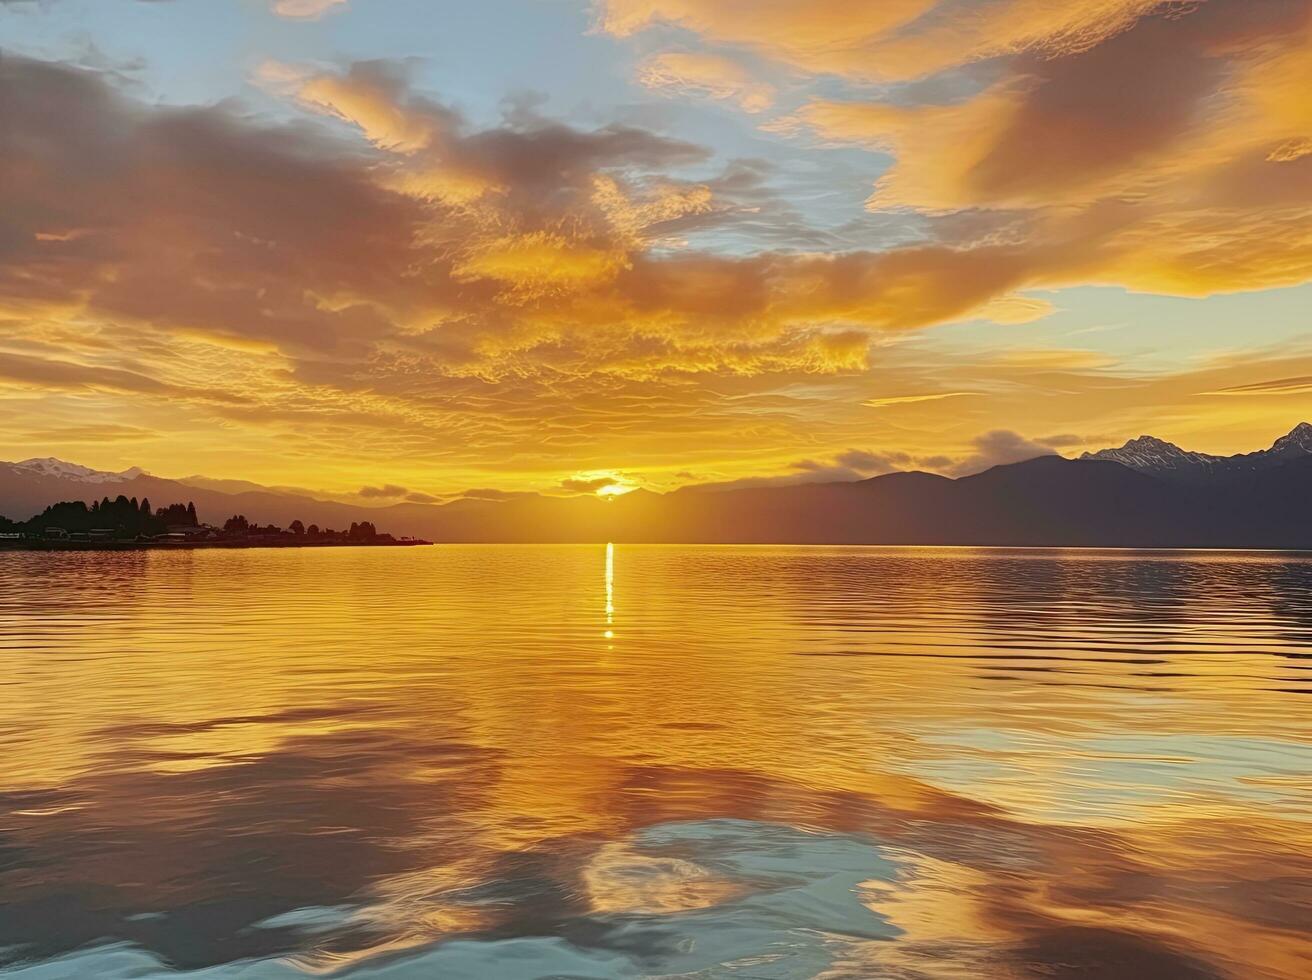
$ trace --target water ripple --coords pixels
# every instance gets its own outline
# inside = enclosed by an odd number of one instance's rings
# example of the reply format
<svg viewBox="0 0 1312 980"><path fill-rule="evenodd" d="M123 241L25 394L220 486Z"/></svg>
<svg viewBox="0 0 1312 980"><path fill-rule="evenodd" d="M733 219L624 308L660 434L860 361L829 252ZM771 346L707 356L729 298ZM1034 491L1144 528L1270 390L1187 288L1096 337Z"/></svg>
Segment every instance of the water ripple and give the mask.
<svg viewBox="0 0 1312 980"><path fill-rule="evenodd" d="M94 977L294 978L309 972L367 977L622 977L1161 978L1306 980L1312 948L1312 692L1312 559L1274 553L754 547L442 547L0 555L0 974L31 980Z"/></svg>

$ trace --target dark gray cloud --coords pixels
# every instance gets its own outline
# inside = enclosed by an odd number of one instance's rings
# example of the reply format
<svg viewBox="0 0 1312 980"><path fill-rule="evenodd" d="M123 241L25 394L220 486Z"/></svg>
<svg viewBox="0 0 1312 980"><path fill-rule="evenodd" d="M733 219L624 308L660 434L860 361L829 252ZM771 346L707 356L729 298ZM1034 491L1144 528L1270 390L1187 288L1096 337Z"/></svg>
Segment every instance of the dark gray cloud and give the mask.
<svg viewBox="0 0 1312 980"><path fill-rule="evenodd" d="M997 465L1009 464L1048 455L1055 455L1054 449L1042 442L1030 439L1010 430L996 429L981 434L973 440L975 451L966 457L952 463L944 469L945 474L956 477L970 475Z"/></svg>

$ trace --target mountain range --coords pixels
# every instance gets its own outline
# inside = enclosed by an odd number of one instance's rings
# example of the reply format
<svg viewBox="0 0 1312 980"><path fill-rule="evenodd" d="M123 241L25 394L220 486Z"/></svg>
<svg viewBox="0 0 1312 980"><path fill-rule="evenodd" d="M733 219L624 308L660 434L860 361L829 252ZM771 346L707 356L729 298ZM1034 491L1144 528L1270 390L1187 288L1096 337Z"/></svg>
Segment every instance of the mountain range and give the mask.
<svg viewBox="0 0 1312 980"><path fill-rule="evenodd" d="M0 514L24 520L56 501L123 495L149 498L158 505L193 500L203 520L218 523L237 512L255 521L286 526L294 519L340 528L365 519L392 533L450 542L584 542L787 543L1169 547L1312 548L1312 425L1302 423L1265 450L1227 457L1191 452L1148 435L1077 459L1048 455L955 479L923 472L890 473L861 481L718 490L690 487L663 494L640 490L614 497L520 494L504 500L462 498L446 503L405 503L371 508L316 498L304 491L207 478L163 479L134 468L114 473L47 458L0 464Z"/></svg>
<svg viewBox="0 0 1312 980"><path fill-rule="evenodd" d="M1226 457L1184 450L1172 443L1146 435L1126 442L1124 446L1081 455L1081 459L1116 462L1142 473L1176 481L1198 483L1268 470L1312 454L1312 424L1303 422L1277 440L1267 449Z"/></svg>

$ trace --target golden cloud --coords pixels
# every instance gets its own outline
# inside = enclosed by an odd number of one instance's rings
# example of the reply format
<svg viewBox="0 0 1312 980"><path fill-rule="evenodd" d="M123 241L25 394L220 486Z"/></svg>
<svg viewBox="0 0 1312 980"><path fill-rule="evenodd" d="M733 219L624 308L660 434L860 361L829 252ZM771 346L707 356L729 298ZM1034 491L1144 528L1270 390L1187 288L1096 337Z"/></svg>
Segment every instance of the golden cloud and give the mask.
<svg viewBox="0 0 1312 980"><path fill-rule="evenodd" d="M500 451L666 453L711 429L740 444L802 430L814 408L804 399L757 400L798 379L849 378L868 369L872 338L959 316L1023 285L1024 267L1008 249L927 247L836 254L771 251L732 256L679 245L681 236L769 204L751 167L738 166L721 179L689 182L669 171L705 160L703 149L644 130L615 124L585 131L533 116L479 129L442 104L414 94L401 67L370 63L329 75L269 64L259 77L309 111L311 120L276 126L228 108L161 108L127 99L101 74L8 56L0 64L6 142L0 150L0 204L11 235L0 277L0 310L14 319L1 348L0 389L65 425L91 411L139 428L166 404L171 426L214 433L205 450L298 461L383 452L392 460L447 454L472 461Z"/></svg>
<svg viewBox="0 0 1312 980"><path fill-rule="evenodd" d="M886 0L880 3L854 4L845 0L814 0L808 3L748 0L601 0L599 29L624 37L664 24L695 32L710 42L747 48L798 69L819 74L839 74L863 80L892 79L924 75L962 64L1030 50L1054 58L1084 51L1128 28L1140 17L1164 6L1159 0L1071 0L1058 4L1040 0L1007 0L964 7L948 0Z"/></svg>
<svg viewBox="0 0 1312 980"><path fill-rule="evenodd" d="M142 422L125 404L169 403L198 426L232 426L250 445L295 434L299 453L358 452L362 432L391 459L541 458L540 453L595 454L570 465L602 467L665 458L721 473L726 445L749 457L786 442L861 445L875 405L907 401L881 392L976 392L915 403L933 426L905 435L929 442L1016 424L998 414L1041 385L1056 432L1088 417L1190 404L1199 392L1306 374L1305 366L1253 378L1234 367L1192 387L1111 376L1124 367L1098 352L1030 350L961 362L938 350L919 363L904 338L929 325L974 317L1017 326L1048 315L1052 305L1025 290L1094 282L1189 295L1305 282L1312 277L1312 109L1304 95L1312 66L1309 3L1280 0L1173 5L1085 0L1064 4L1003 0L971 7L928 0L876 4L609 0L601 5L601 26L619 36L677 26L683 47L641 60L642 81L663 92L707 96L754 112L773 107L779 74L826 76L825 93L773 128L873 149L871 210L914 229L889 244L843 248L771 196L769 164L742 160L709 177L707 149L633 124L568 125L520 107L483 126L415 88L404 64L364 61L334 72L269 62L257 79L303 111L296 123L276 126L233 107L154 107L124 96L108 76L20 58L0 59L0 209L6 224L0 314L16 325L2 344L5 397L49 400L60 420L117 403L125 426ZM714 251L700 232L738 230L752 247Z"/></svg>
<svg viewBox="0 0 1312 980"><path fill-rule="evenodd" d="M358 126L369 140L381 148L404 153L412 153L430 146L441 134L436 120L429 114L411 112L397 103L386 79L353 70L353 75L366 77L320 75L307 78L297 87L296 94L302 103Z"/></svg>
<svg viewBox="0 0 1312 980"><path fill-rule="evenodd" d="M1011 212L1020 246L1035 257L1032 281L1055 285L1104 282L1152 292L1195 295L1297 284L1312 278L1312 170L1302 149L1312 122L1305 93L1312 74L1312 4L1262 1L1241 4L1219 0L1165 15L1162 11L1122 24L1108 36L1053 57L1017 56L1006 62L1004 74L976 94L943 102L875 102L828 100L812 102L776 128L809 130L827 140L858 143L892 155L893 162L876 183L868 208L948 215L982 208Z"/></svg>
<svg viewBox="0 0 1312 980"><path fill-rule="evenodd" d="M488 279L504 283L507 288L499 297L517 303L525 303L601 285L614 279L627 262L625 252L584 246L570 241L564 235L538 231L525 234L506 236L480 243L466 251L454 265L450 274L457 281Z"/></svg>
<svg viewBox="0 0 1312 980"><path fill-rule="evenodd" d="M966 396L973 393L964 391L950 391L944 392L890 396L884 396L866 399L862 404L868 407L881 408L890 406L925 402Z"/></svg>

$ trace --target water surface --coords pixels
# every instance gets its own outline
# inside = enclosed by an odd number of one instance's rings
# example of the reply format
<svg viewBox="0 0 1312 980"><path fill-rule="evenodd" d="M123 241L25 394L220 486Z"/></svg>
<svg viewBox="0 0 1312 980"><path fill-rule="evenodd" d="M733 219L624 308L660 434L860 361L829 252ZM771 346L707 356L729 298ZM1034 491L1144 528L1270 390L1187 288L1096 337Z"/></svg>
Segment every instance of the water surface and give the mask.
<svg viewBox="0 0 1312 980"><path fill-rule="evenodd" d="M1312 560L1285 554L748 547L619 546L0 554L0 974L23 978L263 978L812 977L1306 980L1312 965Z"/></svg>

